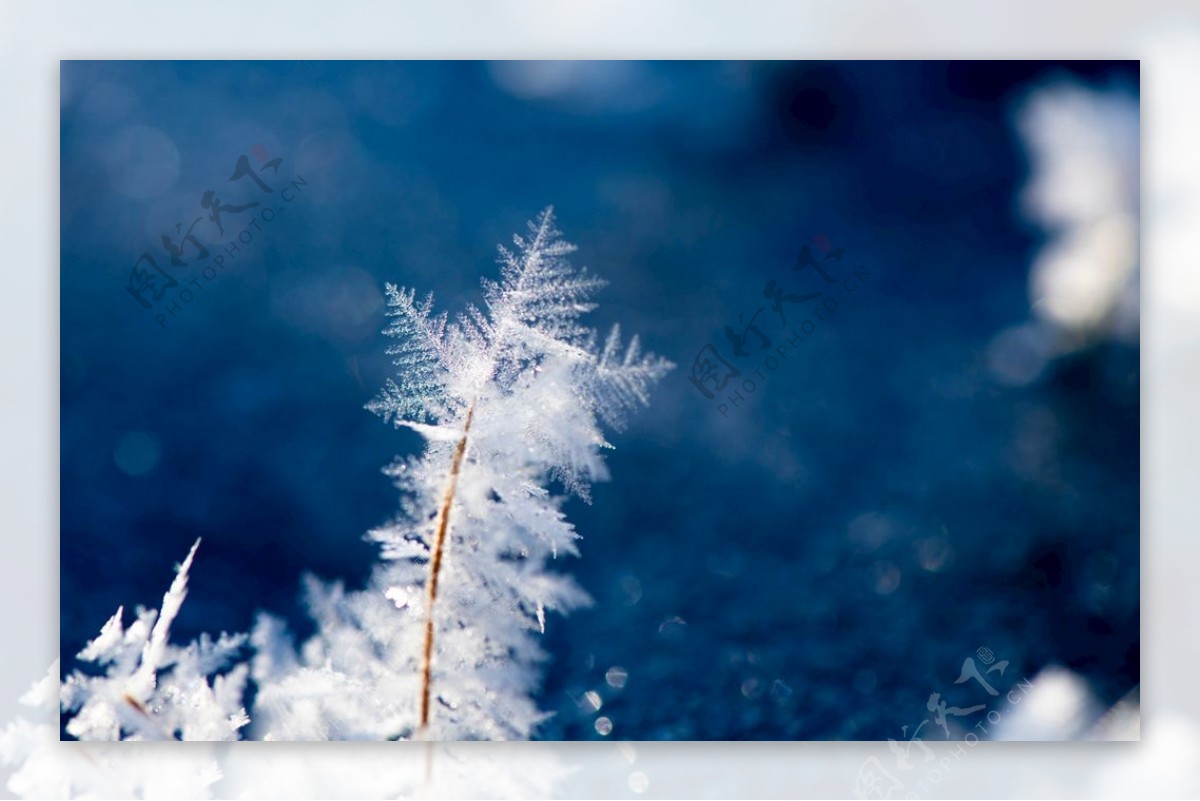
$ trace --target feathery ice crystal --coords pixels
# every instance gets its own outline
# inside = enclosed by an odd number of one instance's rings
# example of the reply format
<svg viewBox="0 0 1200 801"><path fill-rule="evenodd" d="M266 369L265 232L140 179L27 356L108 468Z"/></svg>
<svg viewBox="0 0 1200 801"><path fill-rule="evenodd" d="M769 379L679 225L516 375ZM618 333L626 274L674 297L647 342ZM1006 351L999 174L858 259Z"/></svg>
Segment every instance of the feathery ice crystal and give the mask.
<svg viewBox="0 0 1200 801"><path fill-rule="evenodd" d="M432 296L417 302L415 292L387 285L392 353L400 373L368 407L389 422L415 430L428 441L423 455L397 462L390 470L405 498L399 518L369 535L380 543L384 560L363 593L309 583L310 607L320 629L296 656L276 620L263 617L252 638L259 652L253 676L261 688L256 708L256 732L270 739L509 739L529 737L542 718L531 699L544 655L533 632L544 631L546 610L565 612L589 600L568 576L549 570L546 563L562 554L577 555L575 532L549 488L554 481L586 500L590 482L606 479L600 421L619 429L626 413L648 401L649 388L673 366L663 358L642 354L636 337L624 348L616 326L600 347L597 333L579 323L602 281L572 267L566 257L575 247L563 241L547 208L524 236L514 236L515 251L500 247L501 281L484 281L484 310L470 305L455 321L433 311Z"/></svg>

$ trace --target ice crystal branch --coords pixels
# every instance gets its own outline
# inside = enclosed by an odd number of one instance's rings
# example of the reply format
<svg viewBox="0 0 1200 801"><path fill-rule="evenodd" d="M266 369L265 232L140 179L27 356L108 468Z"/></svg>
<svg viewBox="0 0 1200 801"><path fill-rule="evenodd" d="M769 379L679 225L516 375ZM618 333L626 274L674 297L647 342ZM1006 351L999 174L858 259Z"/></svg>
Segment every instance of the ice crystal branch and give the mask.
<svg viewBox="0 0 1200 801"><path fill-rule="evenodd" d="M268 620L254 636L265 645L255 667L255 678L273 687L260 695L257 719L268 737L507 739L528 737L543 717L531 701L544 655L533 632L544 631L546 610L567 611L589 601L570 578L548 567L561 554L577 555L577 534L561 512L562 496L550 492L554 483L586 499L591 482L607 478L601 451L608 446L599 428L602 421L617 428L629 412L648 401L650 387L673 366L664 359L642 352L636 337L624 348L616 327L598 348L599 335L580 321L603 282L569 263L574 247L563 240L549 208L506 248L499 248L500 280L483 282L484 308L469 306L452 321L433 312L432 297L417 304L415 291L387 285L390 324L384 333L398 340L389 350L399 371L367 407L394 425L411 428L427 440L423 455L399 461L389 470L404 495L401 515L369 535L382 545L383 561L362 593L310 585L310 605L320 630L293 658L278 626Z"/></svg>
<svg viewBox="0 0 1200 801"><path fill-rule="evenodd" d="M444 382L448 356L445 343L446 315L431 316L432 294L420 303L414 302L415 293L387 283L388 315L393 321L384 333L399 340L386 351L397 358L393 361L401 370L403 386L398 386L392 379L388 380L379 397L367 406L387 420L408 420L413 421L438 420L454 412L444 406L446 401Z"/></svg>

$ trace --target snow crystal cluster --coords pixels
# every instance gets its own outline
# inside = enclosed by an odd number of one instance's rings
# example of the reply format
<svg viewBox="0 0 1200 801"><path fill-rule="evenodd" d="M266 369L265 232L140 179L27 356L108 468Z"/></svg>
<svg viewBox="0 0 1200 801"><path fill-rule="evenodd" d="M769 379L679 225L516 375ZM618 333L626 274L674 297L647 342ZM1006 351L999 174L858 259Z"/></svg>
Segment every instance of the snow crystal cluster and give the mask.
<svg viewBox="0 0 1200 801"><path fill-rule="evenodd" d="M107 668L103 676L89 676L77 671L65 679L60 692L62 709L75 713L66 726L67 733L80 740L233 740L249 720L241 701L249 668L242 663L223 675L214 675L234 661L247 636L223 634L215 642L206 635L182 648L168 644L170 627L186 598L188 573L200 541L195 542L163 599L161 610L138 610L137 619L126 629L123 625L123 608L119 608L78 657Z"/></svg>
<svg viewBox="0 0 1200 801"><path fill-rule="evenodd" d="M36 723L23 717L0 731L0 761L19 767L9 786L17 793L70 796L103 790L119 796L155 794L158 761L130 755L105 757L108 765L124 765L141 784L119 787L104 766L56 748L60 707L70 736L89 741L142 740L487 740L529 738L543 718L533 700L545 654L538 643L549 611L566 612L590 601L567 574L551 568L558 556L578 555L577 534L560 509L565 493L587 498L591 483L606 478L602 424L619 429L629 411L647 403L651 386L673 366L665 360L642 352L636 336L624 347L617 327L604 340L580 322L603 282L568 262L573 246L563 241L548 208L510 248L500 247L501 280L484 282L484 307L470 306L454 319L434 312L432 297L417 302L414 291L387 285L389 335L398 373L367 407L394 425L412 428L426 439L425 451L388 468L404 498L398 517L368 535L380 544L382 559L362 591L308 579L305 594L318 631L306 642L295 646L281 619L262 613L251 634L205 636L182 647L170 644L170 628L183 604L198 541L185 558L158 611L139 609L128 627L119 608L77 657L96 668L59 679L58 665L23 701L53 719ZM191 762L188 770L174 771L171 794L200 795L222 775L215 762ZM252 714L242 705L249 680L256 686Z"/></svg>

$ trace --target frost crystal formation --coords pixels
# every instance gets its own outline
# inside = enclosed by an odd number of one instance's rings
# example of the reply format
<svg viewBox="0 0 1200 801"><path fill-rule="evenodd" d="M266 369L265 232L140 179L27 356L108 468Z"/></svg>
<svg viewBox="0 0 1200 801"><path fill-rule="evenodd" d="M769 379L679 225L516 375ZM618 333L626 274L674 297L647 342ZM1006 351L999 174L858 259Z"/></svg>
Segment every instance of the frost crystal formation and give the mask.
<svg viewBox="0 0 1200 801"><path fill-rule="evenodd" d="M624 347L616 326L603 342L580 322L601 282L565 259L575 248L562 240L548 208L511 249L500 248L501 281L484 281L484 308L470 306L452 322L411 291L387 285L390 351L399 370L367 407L391 423L418 431L427 442L423 455L399 461L389 468L405 498L397 519L368 535L380 544L383 558L362 592L307 579L307 597L318 632L297 650L280 619L262 613L251 634L204 636L181 648L169 642L170 629L186 597L188 576L199 542L191 548L157 611L140 609L127 629L120 608L78 656L97 668L57 681L58 666L26 701L43 711L56 682L68 734L80 740L235 740L242 736L273 740L380 739L470 740L528 738L543 717L532 701L544 654L538 643L549 610L564 612L589 601L570 578L548 567L560 555L578 555L576 534L551 486L587 499L590 483L606 478L600 422L619 429L627 413L648 401L649 388L673 365L641 351L636 336ZM0 730L0 763L23 766L13 780L28 792L71 795L85 787L115 787L113 776L56 773L50 753L56 727L21 719ZM208 762L198 771L153 770L148 761L137 789L121 786L120 795L205 792L220 776ZM257 685L252 717L242 706L248 677Z"/></svg>
<svg viewBox="0 0 1200 801"><path fill-rule="evenodd" d="M200 541L188 552L158 611L138 609L136 620L126 629L123 624L123 608L119 608L79 655L80 659L106 668L103 676L87 676L77 670L61 684L61 708L75 713L66 727L67 733L81 740L235 740L239 729L250 722L241 701L248 669L244 663L221 675L217 673L234 661L246 637L222 634L216 642L203 635L184 648L169 645L169 632L187 594L188 573Z"/></svg>
<svg viewBox="0 0 1200 801"><path fill-rule="evenodd" d="M575 530L562 513L552 485L587 499L590 483L606 478L601 422L619 429L627 413L647 402L649 389L673 365L641 350L636 336L624 347L616 326L603 341L579 319L595 307L590 298L604 283L566 260L575 247L563 241L548 208L510 248L500 247L501 280L484 282L484 308L470 306L453 321L411 290L387 285L390 349L399 373L367 407L391 423L418 431L428 443L422 456L399 461L389 469L405 499L397 519L369 535L380 544L384 559L362 593L309 583L309 601L320 631L295 655L278 621L264 617L252 638L259 651L253 677L261 684L255 724L271 739L527 739L543 717L532 702L544 654L537 641L548 611L566 612L589 601L570 578L547 567L558 556L578 555Z"/></svg>

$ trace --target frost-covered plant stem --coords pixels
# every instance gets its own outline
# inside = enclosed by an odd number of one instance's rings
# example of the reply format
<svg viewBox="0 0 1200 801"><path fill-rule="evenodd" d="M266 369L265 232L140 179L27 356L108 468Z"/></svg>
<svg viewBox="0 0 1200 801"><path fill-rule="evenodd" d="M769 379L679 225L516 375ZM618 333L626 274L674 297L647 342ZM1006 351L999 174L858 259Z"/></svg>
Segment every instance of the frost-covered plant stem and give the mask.
<svg viewBox="0 0 1200 801"><path fill-rule="evenodd" d="M445 549L446 536L449 529L450 517L477 399L468 408L462 434L454 450L445 491L439 509L435 527L435 542L429 570L426 615L421 675L420 728L423 733L428 730L431 689L431 677L435 632L434 617L438 591L438 582Z"/></svg>
<svg viewBox="0 0 1200 801"><path fill-rule="evenodd" d="M562 556L578 556L577 534L560 507L569 493L588 500L590 483L607 478L602 422L619 429L625 414L648 403L649 389L672 365L641 350L636 336L624 347L617 327L603 340L579 319L594 308L591 296L604 282L568 262L574 247L562 239L548 208L510 248L500 248L500 281L484 281L484 306L470 305L452 321L410 290L387 284L390 348L398 372L367 408L425 438L424 450L389 467L403 498L399 516L369 535L382 545L382 560L361 593L309 581L309 602L319 631L297 651L280 623L265 618L255 631L256 733L271 739L526 739L546 717L535 704L547 612L566 612L591 600L554 562Z"/></svg>

